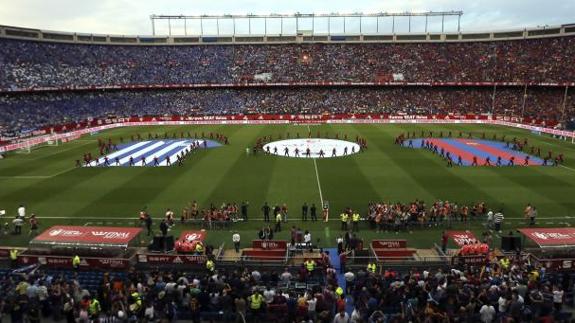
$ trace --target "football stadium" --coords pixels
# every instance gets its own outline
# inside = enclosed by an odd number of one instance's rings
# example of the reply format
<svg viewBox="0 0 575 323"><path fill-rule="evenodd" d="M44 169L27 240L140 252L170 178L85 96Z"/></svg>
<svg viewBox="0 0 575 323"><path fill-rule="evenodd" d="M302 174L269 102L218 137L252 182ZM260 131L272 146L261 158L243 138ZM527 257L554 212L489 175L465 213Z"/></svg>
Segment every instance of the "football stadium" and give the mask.
<svg viewBox="0 0 575 323"><path fill-rule="evenodd" d="M142 30L140 36L51 30L2 23L0 32L0 322L365 322L572 322L575 284L575 25L570 23L479 30L462 27L463 11L413 13L394 13L149 16L152 30ZM399 21L409 21L408 30L399 30Z"/></svg>

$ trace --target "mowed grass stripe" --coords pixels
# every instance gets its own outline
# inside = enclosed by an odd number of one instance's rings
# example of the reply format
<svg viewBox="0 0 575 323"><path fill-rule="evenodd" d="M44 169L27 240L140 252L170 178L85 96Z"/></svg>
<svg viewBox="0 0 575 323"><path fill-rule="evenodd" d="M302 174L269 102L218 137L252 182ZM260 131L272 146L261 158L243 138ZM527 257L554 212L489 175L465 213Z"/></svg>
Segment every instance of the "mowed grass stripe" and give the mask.
<svg viewBox="0 0 575 323"><path fill-rule="evenodd" d="M345 157L331 158L323 160L318 160L318 166L324 195L324 199L330 201L330 207L332 211L332 216L337 217L344 207L349 207L360 212L364 212L369 201L377 201L386 196L389 191L390 187L386 185L376 185L377 181L381 183L377 175L380 171L381 163L381 152L375 148L362 153L358 153ZM332 137L336 132L340 134L340 139L344 140L346 133L348 137L348 141L354 142L356 136L363 136L354 126L337 126L329 125L325 127Z"/></svg>
<svg viewBox="0 0 575 323"><path fill-rule="evenodd" d="M26 181L27 185L21 186L16 189L13 188L0 191L0 200L5 208L9 210L16 210L19 204L24 204L28 206L30 211L45 215L54 215L54 211L61 212L66 212L55 207L50 204L56 196L61 195L67 196L70 199L75 199L76 194L86 189L92 179L98 176L105 178L109 177L96 169L87 169L83 171L79 169L54 178L48 178L35 181ZM43 209L36 207L46 200L49 208Z"/></svg>
<svg viewBox="0 0 575 323"><path fill-rule="evenodd" d="M483 167L476 168L468 167L454 167L451 171L460 174L458 177L474 183L477 188L489 196L486 200L498 201L488 206L495 208L504 208L507 214L513 216L522 216L521 211L524 205L532 201L540 201L538 206L546 208L550 207L557 210L557 205L554 200L547 195L533 189L534 185L525 186L513 181L514 173L521 177L530 176L532 183L536 182L539 175L538 171L543 170L548 170L539 167L521 168L505 168ZM439 132L443 129L445 137L446 135L445 130L452 130L454 136L457 136L460 130L464 131L475 130L468 127L470 126L449 126L439 129L437 127L425 126L418 127L425 130L433 129L434 136L438 136ZM497 134L499 139L502 133L497 130L504 131L503 127L482 129L482 132L474 132L474 136L478 138L485 129L486 139L491 139L494 132ZM445 162L438 156L434 155L427 151L421 150L426 154L424 158L433 159L434 162L439 163L438 168L443 165L445 167ZM542 176L548 176L542 173Z"/></svg>
<svg viewBox="0 0 575 323"><path fill-rule="evenodd" d="M492 175L486 178L492 178L497 182L501 182L507 180L508 185L497 185L499 188L504 187L499 194L507 194L511 201L519 207L535 200L539 200L538 196L544 199L550 217L554 212L565 212L572 213L575 205L568 196L564 193L575 188L572 179L575 179L575 174L564 168L546 167L538 167L532 167L496 168L492 167L480 168L490 172ZM540 136L524 130L520 130L519 132L515 131L518 140L528 139L528 143L536 145L540 144ZM507 129L504 127L488 127L486 133L497 133L499 138L501 138L501 133ZM506 140L514 139L507 133ZM542 146L542 154L548 153ZM523 192L517 195L517 189L519 189ZM491 139L493 135L487 135L486 138ZM465 129L464 126L459 126L458 129ZM560 152L556 151L555 154L562 152L565 154L562 149ZM485 179L485 175L478 178ZM514 208L515 212L520 212Z"/></svg>
<svg viewBox="0 0 575 323"><path fill-rule="evenodd" d="M186 203L196 200L202 208L207 208L212 203L218 207L225 202L239 202L243 199L251 200L256 192L252 187L266 187L265 168L272 166L266 164L254 165L255 159L250 156L246 156L245 148L251 146L261 134L265 126L248 127L244 126L234 126L234 132L227 132L232 144L205 152L210 155L201 162L194 165L194 171L182 176L169 188L164 191L154 199L153 203L164 203L180 209L184 207Z"/></svg>
<svg viewBox="0 0 575 323"><path fill-rule="evenodd" d="M310 204L315 203L318 210L318 217L320 217L321 204L313 160L309 159L287 157L283 157L283 150L278 148L278 154L281 156L268 155L263 157L269 160L273 160L273 169L271 173L267 190L262 192L262 195L271 206L286 203L291 219L301 219L301 213L300 208L304 201ZM308 134L308 130L307 126L277 125L279 126L270 126L270 132L274 141L278 139L278 134L282 134L282 139L286 139L287 132L290 132L290 138L293 139L297 137L298 131L301 138L305 138ZM321 168L318 163L319 172L321 177ZM315 133L315 128L311 127L312 133Z"/></svg>
<svg viewBox="0 0 575 323"><path fill-rule="evenodd" d="M480 169L470 169L458 168L448 169L444 160L428 151L421 149L416 150L392 145L392 158L396 160L396 164L403 168L405 172L408 172L416 182L418 186L425 187L430 191L437 192L433 198L436 200L446 200L469 204L484 200L498 201L496 196L467 180L465 171L477 172ZM416 135L423 130L427 132L428 128L424 126L417 126L410 128L416 130ZM390 143L402 131L390 135ZM430 204L433 200L424 199ZM405 154L413 154L411 158ZM443 129L444 132L449 131L449 129ZM415 195L412 199L420 197Z"/></svg>
<svg viewBox="0 0 575 323"><path fill-rule="evenodd" d="M396 201L407 202L417 198L427 200L432 200L438 197L435 192L431 191L427 182L422 182L421 175L434 173L429 171L430 165L423 162L418 154L409 154L414 152L399 151L393 144L394 136L398 130L396 126L387 127L380 125L369 125L368 127L356 126L361 135L367 138L368 150L365 154L372 154L374 150L377 153L375 161L379 166L375 165L373 173L373 180L377 183L376 186L388 187L388 195L383 197L387 201Z"/></svg>
<svg viewBox="0 0 575 323"><path fill-rule="evenodd" d="M90 150L97 145L96 142L71 142L57 147L45 147L32 151L31 154L35 156L37 152L40 157L36 158L29 158L25 155L13 153L10 153L7 159L8 163L0 162L0 176L44 176L48 177L73 167L76 159L81 159L83 152ZM45 155L44 152L50 152Z"/></svg>
<svg viewBox="0 0 575 323"><path fill-rule="evenodd" d="M152 204L152 200L165 190L171 187L175 181L189 173L193 172L193 164L198 162L209 155L209 151L199 151L191 156L184 162L184 166L180 167L175 165L171 167L139 167L117 168L113 169L118 175L123 177L122 181L116 185L109 186L104 183L95 184L95 187L104 187L105 194L97 194L98 198L89 200L82 209L77 211L77 215L101 216L105 217L114 216L125 217L131 215L137 216L137 212L147 207L152 214L161 214L165 209L165 205ZM180 187L177 189L184 189L184 187Z"/></svg>

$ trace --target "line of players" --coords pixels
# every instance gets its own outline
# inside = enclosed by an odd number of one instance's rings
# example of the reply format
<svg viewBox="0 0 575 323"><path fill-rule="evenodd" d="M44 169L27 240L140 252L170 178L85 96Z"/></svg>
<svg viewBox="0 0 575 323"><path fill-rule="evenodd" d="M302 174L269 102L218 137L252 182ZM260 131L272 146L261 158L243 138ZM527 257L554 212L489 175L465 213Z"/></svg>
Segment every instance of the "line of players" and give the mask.
<svg viewBox="0 0 575 323"><path fill-rule="evenodd" d="M261 150L268 154L272 154L272 150L267 146L265 152L263 148L265 144L273 141L272 135L269 135L258 138L256 143L252 148L254 156ZM357 136L356 137L354 142L360 146L358 152L361 152L367 149L367 139ZM297 147L294 151L294 157L300 157L300 152L306 157L311 157L311 152L309 148L304 151L300 151ZM322 138L320 131L317 132L315 139L322 139L320 138L330 139L330 135L327 131ZM325 152L321 149L318 156L321 158L325 157ZM286 146L284 149L284 156L289 156L289 150ZM340 140L340 134L335 132L333 139ZM348 155L349 151L348 147L345 146L343 156ZM348 135L346 134L341 135L342 140L348 140ZM290 132L286 132L285 139L291 139ZM277 147L273 147L273 154L277 155L278 155ZM332 153L332 157L336 157L336 149L333 147ZM277 140L282 140L283 138L282 134L278 134ZM309 130L307 138L312 138L312 132ZM296 132L295 140L300 138L299 132ZM355 147L352 145L351 154L355 153Z"/></svg>
<svg viewBox="0 0 575 323"><path fill-rule="evenodd" d="M311 152L310 148L307 148L303 154L304 157L309 158L311 157ZM300 150L296 147L294 150L294 156L297 157L301 157L300 154ZM318 154L319 154L320 159L325 157L325 152L321 148ZM282 155L289 157L289 149L288 147L284 147L284 154ZM331 157L337 157L337 153L336 148L333 148L332 152ZM342 155L343 156L347 156L349 151L347 146L346 146ZM265 150L266 154L272 154L272 153L269 146L267 146ZM273 150L273 154L278 155L278 148L274 146ZM351 151L352 154L355 153L355 146L352 146ZM359 151L361 152L361 148Z"/></svg>
<svg viewBox="0 0 575 323"><path fill-rule="evenodd" d="M450 167L454 166L453 158L450 153L427 140L421 140L421 148L425 148L442 157L447 160L447 166ZM518 151L523 151L528 145L528 141L525 137L522 142L515 137L510 141L505 140L505 135L502 135L500 140L506 143L506 147ZM557 166L564 163L563 154L558 154L553 159L553 152L549 150L547 156L543 157L543 166L549 166L547 165ZM415 138L415 132L411 133L407 132L407 135L401 134L395 138L395 144L403 146L406 141L409 148L413 148L413 138ZM482 164L484 166L503 166L502 157L498 156L494 164L489 156L485 158ZM530 146L530 154L541 157L541 149L538 147ZM479 166L479 162L477 156L473 156L471 166ZM529 166L530 160L530 156L526 155L523 161L523 166ZM516 164L514 155L508 161L506 165L509 166L513 166ZM457 156L457 166L463 166L463 161L461 156ZM433 132L429 130L428 137L433 138ZM447 132L448 138L452 138L452 131ZM486 138L485 132L483 132L481 137L484 141ZM492 140L497 141L497 135L494 133ZM468 132L467 139L471 139L473 134L469 133ZM444 133L440 131L438 138L442 138ZM463 138L463 133L459 131L459 138ZM422 136L424 136L426 132L422 131Z"/></svg>
<svg viewBox="0 0 575 323"><path fill-rule="evenodd" d="M93 162L95 162L95 167L101 166L102 167L106 167L114 165L116 166L120 166L120 157L115 157L113 163L109 160L108 156L104 156L102 161L100 164L100 158L96 158L92 159L92 155L89 152L83 155L83 160L85 167L91 167ZM186 157L201 146L200 141L195 141L188 147L176 155L177 160L176 161L178 166L183 166L183 162ZM137 162L142 166L147 166L147 161L146 156L142 156L139 161L138 161L131 156L129 156L128 166L137 166ZM160 166L161 161L157 156L153 156L153 166L155 167ZM169 155L164 158L167 166L172 166L172 161ZM80 160L76 160L76 167L82 167ZM203 140L203 147L207 149L207 141Z"/></svg>
<svg viewBox="0 0 575 323"><path fill-rule="evenodd" d="M193 136L189 131L185 133L182 131L179 136L179 139L209 139L214 140L226 145L228 145L229 141L228 137L223 134L219 133L209 132L210 133L203 132L199 133L195 132ZM166 132L162 136L157 133L154 134L150 133L147 134L147 140L172 139L178 139L177 133L173 132L171 136ZM144 140L144 136L139 133L130 136L131 142ZM123 143L123 137L120 137L120 143Z"/></svg>

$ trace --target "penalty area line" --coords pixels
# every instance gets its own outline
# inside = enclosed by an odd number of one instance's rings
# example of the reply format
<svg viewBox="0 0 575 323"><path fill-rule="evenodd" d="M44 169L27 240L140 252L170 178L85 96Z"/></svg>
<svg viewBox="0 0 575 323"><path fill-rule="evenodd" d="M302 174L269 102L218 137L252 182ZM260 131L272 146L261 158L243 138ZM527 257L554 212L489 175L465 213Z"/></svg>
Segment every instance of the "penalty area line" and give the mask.
<svg viewBox="0 0 575 323"><path fill-rule="evenodd" d="M318 170L317 163L315 158L311 158L313 159L313 161L318 188L322 209L324 204L322 189L321 188L321 186ZM307 126L309 132L311 132L311 130L309 124Z"/></svg>
<svg viewBox="0 0 575 323"><path fill-rule="evenodd" d="M64 170L51 175L25 175L5 176L0 176L0 179L47 179L55 177L61 175L77 168L75 167L67 169Z"/></svg>

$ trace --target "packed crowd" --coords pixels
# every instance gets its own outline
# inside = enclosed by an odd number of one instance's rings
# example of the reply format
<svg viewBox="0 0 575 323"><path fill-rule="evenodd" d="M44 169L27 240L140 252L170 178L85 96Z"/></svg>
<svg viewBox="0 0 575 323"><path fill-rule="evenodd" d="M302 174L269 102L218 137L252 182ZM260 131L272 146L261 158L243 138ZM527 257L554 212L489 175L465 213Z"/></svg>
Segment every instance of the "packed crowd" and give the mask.
<svg viewBox="0 0 575 323"><path fill-rule="evenodd" d="M280 271L242 268L225 269L212 267L185 272L169 272L132 270L126 274L103 274L95 288L88 290L79 283L78 273L65 275L37 270L26 273L5 274L0 277L0 313L10 317L12 322L40 322L48 318L70 322L173 322L178 320L232 322L256 322L260 321L356 323L365 322L475 322L568 322L571 315L563 311L568 292L572 290L572 278L568 272L556 273L531 263L523 255L493 257L484 264L473 266L451 266L435 270L420 268L398 271L391 267L379 268L377 264L369 263L367 268L345 270L343 283L338 278L337 268L332 266L326 253L322 253L322 259Z"/></svg>
<svg viewBox="0 0 575 323"><path fill-rule="evenodd" d="M257 74L266 74L271 82L347 81L364 82L384 80L391 81L394 74L409 82L514 81L547 82L574 81L575 68L571 62L575 52L575 37L549 38L508 41L480 42L380 44L316 44L248 45L173 46L123 46L67 44L0 39L0 75L5 75L0 81L0 88L14 88L141 84L225 83L252 80Z"/></svg>
<svg viewBox="0 0 575 323"><path fill-rule="evenodd" d="M459 222L467 223L468 221L481 220L487 220L487 216L490 211L493 216L493 212L487 208L484 202L480 202L472 204L460 204L456 202L444 201L437 201L428 206L424 201L419 200L415 200L409 203L373 202L368 204L368 214L366 219L369 223L371 228L378 231L393 231L407 230L416 227L428 227L442 225L451 226L452 223Z"/></svg>
<svg viewBox="0 0 575 323"><path fill-rule="evenodd" d="M531 117L542 120L564 120L563 102L564 90L551 88L529 88L523 105L523 88L497 88L493 98L493 88L405 87L387 87L383 88L294 88L260 89L156 90L139 91L71 92L24 95L0 94L0 134L17 133L38 129L46 126L71 123L96 118L142 116L172 116L257 114L262 113L279 114L368 113L402 115L463 114L483 114L492 113L498 115ZM575 92L570 90L565 110L567 116L575 109Z"/></svg>

